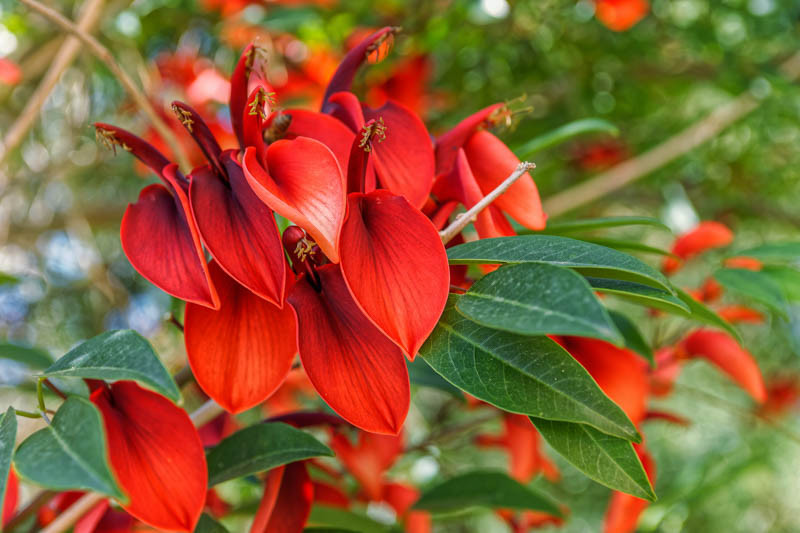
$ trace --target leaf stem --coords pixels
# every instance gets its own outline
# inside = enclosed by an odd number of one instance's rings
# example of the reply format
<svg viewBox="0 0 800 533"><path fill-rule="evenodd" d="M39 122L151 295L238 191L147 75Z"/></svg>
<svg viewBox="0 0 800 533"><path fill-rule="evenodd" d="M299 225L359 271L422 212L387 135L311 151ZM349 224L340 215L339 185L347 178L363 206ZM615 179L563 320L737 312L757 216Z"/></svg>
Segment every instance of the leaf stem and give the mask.
<svg viewBox="0 0 800 533"><path fill-rule="evenodd" d="M439 233L443 243L446 244L462 231L469 223L471 223L480 212L487 207L508 189L508 188L528 171L535 168L535 164L528 162L521 162L517 167L504 181L488 194L480 201L464 213L457 216L455 220L446 228Z"/></svg>
<svg viewBox="0 0 800 533"><path fill-rule="evenodd" d="M14 409L16 415L21 416L27 418L31 418L36 419L44 417L41 413L22 410L18 409Z"/></svg>

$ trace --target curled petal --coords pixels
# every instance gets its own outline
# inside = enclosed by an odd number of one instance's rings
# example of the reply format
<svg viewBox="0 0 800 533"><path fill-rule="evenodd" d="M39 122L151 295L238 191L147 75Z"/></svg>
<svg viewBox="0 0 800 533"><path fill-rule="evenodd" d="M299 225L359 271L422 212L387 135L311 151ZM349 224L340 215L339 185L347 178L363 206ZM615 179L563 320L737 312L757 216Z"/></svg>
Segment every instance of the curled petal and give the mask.
<svg viewBox="0 0 800 533"><path fill-rule="evenodd" d="M667 273L673 273L681 268L683 261L690 259L702 253L712 249L726 246L732 242L733 234L730 229L720 223L713 221L704 221L688 232L683 234L676 239L670 251L680 259L672 257L666 257L662 265L662 270Z"/></svg>
<svg viewBox="0 0 800 533"><path fill-rule="evenodd" d="M154 527L174 531L193 531L203 509L206 494L207 472L205 456L199 436L188 415L163 396L142 388L133 382L121 381L96 390L91 397L101 412L107 436L110 462L119 483L130 500L121 506L133 516Z"/></svg>
<svg viewBox="0 0 800 533"><path fill-rule="evenodd" d="M107 124L98 122L94 124L96 130L96 134L100 142L110 148L114 149L118 146L131 153L161 178L162 170L171 162L152 145L135 135L121 128ZM184 179L180 175L178 179Z"/></svg>
<svg viewBox="0 0 800 533"><path fill-rule="evenodd" d="M465 144L470 137L480 128L485 126L492 121L491 117L503 110L505 105L501 103L497 103L487 107L462 120L459 124L436 140L435 159L436 157L436 175L450 173L458 152Z"/></svg>
<svg viewBox="0 0 800 533"><path fill-rule="evenodd" d="M285 133L285 139L294 139L301 136L318 140L330 149L335 155L340 167L343 171L348 167L351 146L355 137L353 131L340 121L329 115L301 109L290 109L282 113L292 118ZM270 127L280 114L272 114L266 126Z"/></svg>
<svg viewBox="0 0 800 533"><path fill-rule="evenodd" d="M334 434L330 442L331 449L335 452L336 456L359 483L367 497L371 500L380 500L384 482L384 474L394 463L403 451L404 441L402 434L394 435L381 435L363 432L359 432L357 444L355 446L347 435L340 433Z"/></svg>
<svg viewBox="0 0 800 533"><path fill-rule="evenodd" d="M302 533L309 516L314 498L314 485L309 476L304 462L297 462L276 468L270 471L266 478L264 494L249 533Z"/></svg>
<svg viewBox="0 0 800 533"><path fill-rule="evenodd" d="M189 194L192 211L202 238L209 252L227 273L254 293L279 306L283 305L286 270L286 263L276 222L272 212L253 192L247 182L241 167L232 157L231 152L226 152L222 158L228 179L227 184L218 176L207 170L199 169L192 174Z"/></svg>
<svg viewBox="0 0 800 533"><path fill-rule="evenodd" d="M212 278L219 291L221 304L217 311L188 303L185 314L185 341L188 359L197 382L206 393L229 412L238 413L259 404L269 397L281 384L289 372L296 350L294 329L295 323L292 311L286 307L281 309L254 294L226 275L215 262L209 266Z"/></svg>
<svg viewBox="0 0 800 533"><path fill-rule="evenodd" d="M410 391L407 369L400 349L371 323L352 298L338 266L329 264L317 269L321 284L321 291L317 292L304 278L297 282L287 298L295 312L298 322L298 348L306 373L323 400L335 411L353 425L370 432L397 435L409 409Z"/></svg>
<svg viewBox="0 0 800 533"><path fill-rule="evenodd" d="M376 173L381 186L396 194L403 195L414 207L421 208L428 198L434 176L434 153L430 137L424 123L414 112L395 102L390 101L377 109L364 108L364 119L369 120L383 121L386 128L386 135L384 141L372 143Z"/></svg>
<svg viewBox="0 0 800 533"><path fill-rule="evenodd" d="M224 175L224 170L221 163L220 158L222 151L216 139L206 123L198 113L188 105L181 102L176 101L172 103L172 108L179 120L193 138L211 165L220 176Z"/></svg>
<svg viewBox="0 0 800 533"><path fill-rule="evenodd" d="M339 120L354 132L358 132L366 121L362 108L357 96L350 92L343 91L331 95L329 105L331 106L329 112L333 116Z"/></svg>
<svg viewBox="0 0 800 533"><path fill-rule="evenodd" d="M487 131L481 130L473 134L463 147L471 169L479 186L484 194L488 194L503 182L519 165L520 161L502 141ZM528 172L507 189L493 204L507 213L518 222L529 229L540 230L545 227L546 216L543 211L537 187Z"/></svg>
<svg viewBox="0 0 800 533"><path fill-rule="evenodd" d="M707 329L699 329L690 334L681 344L690 357L697 357L704 358L716 366L752 396L758 403L763 403L767 397L762 375L753 356L739 345L736 340L724 332Z"/></svg>
<svg viewBox="0 0 800 533"><path fill-rule="evenodd" d="M210 281L198 230L192 216L186 193L177 185L168 188L159 184L153 184L143 189L137 202L128 206L121 222L121 245L132 266L145 278L169 294L183 300L214 308L220 305L215 289ZM162 175L173 180L177 169L176 165L168 165Z"/></svg>
<svg viewBox="0 0 800 533"><path fill-rule="evenodd" d="M246 148L244 133L243 121L247 100L255 85L266 86L266 75L264 71L264 65L266 58L265 50L251 43L242 53L231 77L229 108L230 108L231 124L242 149ZM251 75L253 75L253 84L251 84Z"/></svg>
<svg viewBox="0 0 800 533"><path fill-rule="evenodd" d="M436 324L445 306L449 289L449 270L446 252L437 232L429 220L419 211L411 206L406 199L382 189L368 194L353 193L349 197L349 214L342 231L341 268L348 286L355 300L374 324L401 347L408 356L413 358Z"/></svg>
<svg viewBox="0 0 800 533"><path fill-rule="evenodd" d="M339 238L346 211L345 178L331 150L317 140L300 137L294 140L280 140L270 145L267 152L267 169L261 166L252 147L245 151L243 165L248 182L258 197L280 214L299 225L308 232L332 262L339 262Z"/></svg>

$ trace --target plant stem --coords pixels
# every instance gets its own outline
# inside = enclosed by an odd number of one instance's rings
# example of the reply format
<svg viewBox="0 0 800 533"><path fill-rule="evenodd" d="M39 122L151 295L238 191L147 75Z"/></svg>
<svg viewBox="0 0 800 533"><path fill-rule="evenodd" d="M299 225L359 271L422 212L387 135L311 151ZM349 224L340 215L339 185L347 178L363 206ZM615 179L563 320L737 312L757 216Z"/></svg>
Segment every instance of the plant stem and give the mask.
<svg viewBox="0 0 800 533"><path fill-rule="evenodd" d="M479 213L488 206L501 195L516 181L528 171L535 168L535 164L528 162L521 162L517 167L504 181L488 194L480 201L464 213L457 216L455 220L446 228L439 233L443 243L446 244L462 231L468 224L472 222Z"/></svg>
<svg viewBox="0 0 800 533"><path fill-rule="evenodd" d="M128 75L118 64L108 49L92 36L83 31L69 20L59 13L35 0L18 0L23 4L27 6L59 26L79 39L97 59L104 63L121 84L134 102L147 116L158 133L169 146L182 169L189 170L191 166L180 144L172 131L161 118L152 106L149 100Z"/></svg>
<svg viewBox="0 0 800 533"><path fill-rule="evenodd" d="M4 531L12 531L29 517L38 512L38 510L49 502L57 493L56 491L46 490L41 492L30 501L25 507L15 514L13 516L4 526Z"/></svg>
<svg viewBox="0 0 800 533"><path fill-rule="evenodd" d="M23 410L15 409L14 410L16 415L21 416L26 418L30 418L35 419L42 418L42 414L40 413L32 412Z"/></svg>
<svg viewBox="0 0 800 533"><path fill-rule="evenodd" d="M215 418L224 412L224 409L218 404L212 400L208 400L201 406L191 414L191 419L196 427L201 427Z"/></svg>

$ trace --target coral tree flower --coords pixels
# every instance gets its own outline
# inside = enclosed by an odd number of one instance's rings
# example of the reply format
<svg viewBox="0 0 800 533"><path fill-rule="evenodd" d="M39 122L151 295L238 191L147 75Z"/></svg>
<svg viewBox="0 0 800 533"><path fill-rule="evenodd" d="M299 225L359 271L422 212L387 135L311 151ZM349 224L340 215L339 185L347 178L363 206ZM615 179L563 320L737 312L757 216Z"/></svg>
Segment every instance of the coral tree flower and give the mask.
<svg viewBox="0 0 800 533"><path fill-rule="evenodd" d="M620 32L628 30L646 16L649 11L649 3L645 0L595 0L596 17L600 22L613 31Z"/></svg>
<svg viewBox="0 0 800 533"><path fill-rule="evenodd" d="M677 257L666 257L663 262L662 269L666 274L673 274L683 266L684 261L688 260L709 250L726 246L732 242L733 234L729 228L719 222L711 221L704 221L691 230L679 236L673 244L671 251Z"/></svg>

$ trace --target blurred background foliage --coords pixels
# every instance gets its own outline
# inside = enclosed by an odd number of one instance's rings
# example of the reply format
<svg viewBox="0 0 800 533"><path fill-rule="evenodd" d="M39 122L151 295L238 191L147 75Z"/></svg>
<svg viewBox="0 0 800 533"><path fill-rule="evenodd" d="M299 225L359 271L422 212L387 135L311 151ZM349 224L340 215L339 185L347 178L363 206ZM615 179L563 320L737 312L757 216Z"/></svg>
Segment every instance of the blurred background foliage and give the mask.
<svg viewBox="0 0 800 533"><path fill-rule="evenodd" d="M536 153L535 179L545 199L626 158L644 152L746 90L761 102L757 110L707 143L621 191L567 214L566 218L635 214L657 216L679 233L701 219L716 219L735 229L737 249L775 240L797 239L800 222L800 87L783 79L777 66L800 48L800 2L789 0L652 0L650 14L628 31L614 33L597 21L591 0L415 0L247 3L243 0L112 0L105 4L95 33L162 110L174 98L185 98L186 80L208 70L227 77L241 49L254 37L273 51L271 73L280 105L315 105L327 77L355 34L388 24L404 28L387 59L362 71L356 90L382 83L405 62L416 61L417 103L434 135L475 111L500 100L519 110L500 136L513 148L568 122L589 117L604 118L619 129L619 137L597 134ZM20 147L9 154L0 171L0 272L10 275L0 286L0 339L41 347L58 356L79 341L111 328L131 327L149 337L172 369L185 362L180 334L165 318L176 304L134 272L122 253L118 238L121 215L149 176L139 171L125 152L114 156L96 143L91 121L110 122L144 135L149 128L106 67L84 52L64 73ZM690 365L679 381L678 392L662 406L691 420L687 428L655 422L647 427L646 436L659 468L657 491L661 500L646 511L640 527L644 531L800 532L800 419L792 412L776 428L755 418L744 394L701 363ZM19 66L18 79L0 82L0 132L6 132L22 111L64 39L52 25L12 0L0 0L0 57ZM406 456L394 470L422 485L439 472L448 473L479 464L503 467L503 452L479 450L469 445L472 433ZM573 509L564 531L597 531L610 493L561 461L562 481L548 489ZM797 323L742 327L745 340L767 376L798 374ZM419 439L444 418L453 422L478 415L453 409L453 400L435 391L419 390L408 423L409 440ZM487 513L444 521L440 531L505 531L499 519ZM677 278L680 286L698 286L721 258L711 254ZM635 229L614 232L666 248L672 238L667 232ZM226 125L225 90L205 96L205 111ZM25 368L2 360L0 386L24 383ZM74 20L82 2L58 1L51 4ZM650 340L664 333L641 314L639 322ZM20 389L0 388L4 404L22 400ZM726 400L708 402L708 393Z"/></svg>

